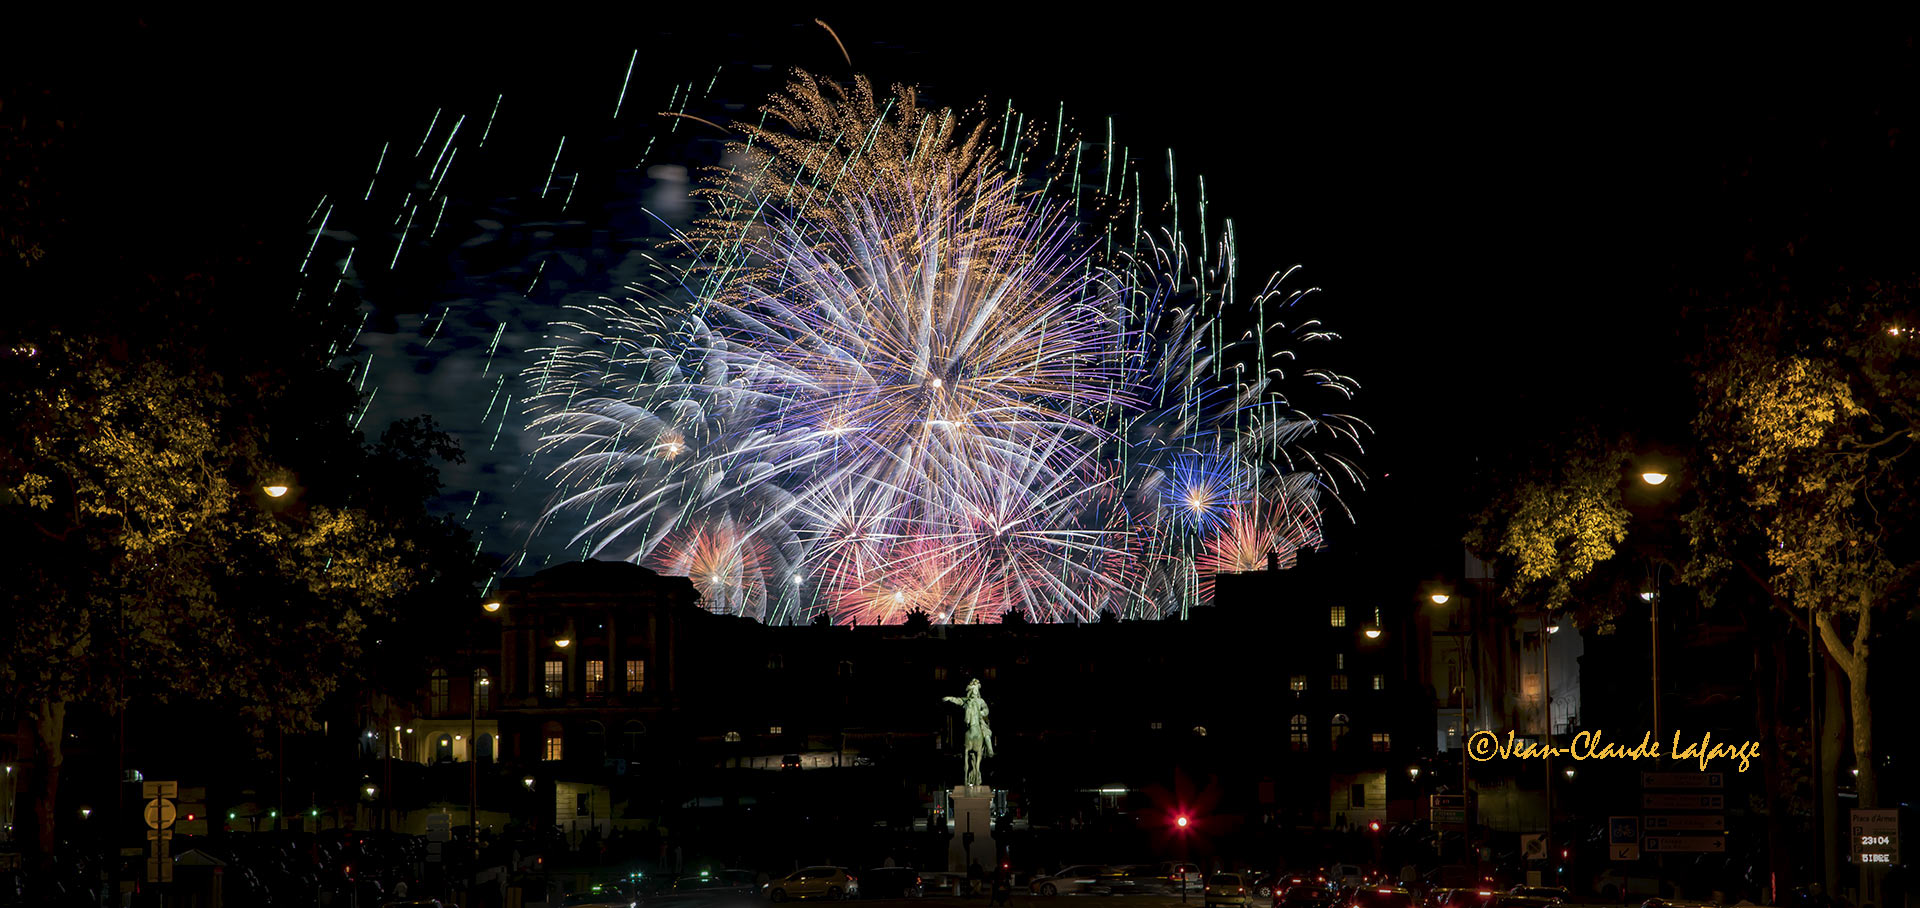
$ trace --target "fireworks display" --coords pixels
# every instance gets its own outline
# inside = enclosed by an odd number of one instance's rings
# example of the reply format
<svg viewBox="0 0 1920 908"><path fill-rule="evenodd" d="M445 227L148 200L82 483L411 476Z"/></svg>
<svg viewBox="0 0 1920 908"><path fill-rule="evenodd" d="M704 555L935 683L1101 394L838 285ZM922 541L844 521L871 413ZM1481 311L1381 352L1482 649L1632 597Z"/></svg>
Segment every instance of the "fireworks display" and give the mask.
<svg viewBox="0 0 1920 908"><path fill-rule="evenodd" d="M1300 366L1294 345L1333 338L1311 321L1291 328L1278 319L1304 295L1279 274L1246 298L1236 285L1232 223L1210 238L1203 194L1193 238L1183 233L1170 153L1163 201L1144 192L1141 161L1119 146L1071 136L1063 111L1049 131L1008 108L998 115L923 107L911 88L881 95L862 79L846 85L800 73L737 138L696 192L702 215L651 254L652 273L619 295L572 306L523 376L544 479L558 491L542 522L585 556L632 560L694 580L710 609L773 621L897 622L918 609L937 622L989 622L1016 608L1035 620L1159 617L1207 600L1214 571L1255 569L1319 543L1324 512L1357 474L1344 454L1358 451L1364 426L1352 417L1297 406L1289 391L1346 400L1357 386L1343 376Z"/></svg>

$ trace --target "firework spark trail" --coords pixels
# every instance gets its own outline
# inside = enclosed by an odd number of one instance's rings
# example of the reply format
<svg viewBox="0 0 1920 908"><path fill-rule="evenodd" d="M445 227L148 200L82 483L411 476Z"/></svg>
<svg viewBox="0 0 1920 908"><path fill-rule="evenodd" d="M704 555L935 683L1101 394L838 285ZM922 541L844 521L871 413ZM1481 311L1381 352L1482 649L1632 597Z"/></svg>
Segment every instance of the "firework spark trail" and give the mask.
<svg viewBox="0 0 1920 908"><path fill-rule="evenodd" d="M1322 499L1357 474L1344 454L1307 446L1322 436L1357 445L1365 425L1346 416L1300 412L1276 386L1289 351L1268 348L1267 302L1286 308L1272 280L1257 298L1260 327L1229 343L1225 319L1236 296L1233 227L1211 238L1203 184L1197 244L1183 242L1172 152L1167 157L1169 223L1146 221L1139 173L1125 198L1130 156L1112 138L1091 157L1058 111L1050 138L1008 104L991 151L981 140L990 123L963 127L950 110L923 111L909 88L882 102L860 78L848 89L801 75L733 149L742 162L699 190L712 215L675 245L698 252L697 260L633 297L580 307L581 319L557 326L527 376L546 479L559 492L543 523L574 515L572 542L594 556L628 558L691 577L714 609L796 622L823 608L840 620L897 621L916 608L941 621L985 621L1014 608L1048 620L1089 620L1108 609L1129 618L1181 612L1211 595L1210 573L1318 543ZM1306 376L1343 397L1358 386L1330 371ZM1051 162L1027 175L1028 158Z"/></svg>

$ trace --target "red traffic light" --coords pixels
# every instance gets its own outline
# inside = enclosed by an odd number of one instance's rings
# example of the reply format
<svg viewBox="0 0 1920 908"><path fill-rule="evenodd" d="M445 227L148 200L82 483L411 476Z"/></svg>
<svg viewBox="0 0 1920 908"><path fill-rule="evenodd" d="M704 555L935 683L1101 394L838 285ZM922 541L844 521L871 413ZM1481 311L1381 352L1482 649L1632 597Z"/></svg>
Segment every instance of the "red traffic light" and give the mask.
<svg viewBox="0 0 1920 908"><path fill-rule="evenodd" d="M1189 817L1183 814L1176 817L1176 826L1183 829L1188 827L1190 823Z"/></svg>
<svg viewBox="0 0 1920 908"><path fill-rule="evenodd" d="M1380 823L1377 821L1370 821L1369 826L1370 830L1376 833L1380 831L1381 827Z"/></svg>

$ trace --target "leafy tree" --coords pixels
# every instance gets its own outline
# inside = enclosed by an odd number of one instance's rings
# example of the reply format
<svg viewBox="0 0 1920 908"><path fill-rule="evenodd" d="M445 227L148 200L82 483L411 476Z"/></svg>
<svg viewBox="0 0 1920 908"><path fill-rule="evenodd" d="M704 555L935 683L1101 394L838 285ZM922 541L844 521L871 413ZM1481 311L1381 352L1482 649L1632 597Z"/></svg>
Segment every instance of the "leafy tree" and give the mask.
<svg viewBox="0 0 1920 908"><path fill-rule="evenodd" d="M363 633L400 597L431 579L427 546L366 508L339 504L328 495L271 497L262 486L295 482L285 468L263 456L259 414L243 405L254 393L162 346L138 351L124 339L52 332L26 346L34 355L13 357L5 377L8 442L0 451L0 524L21 563L0 628L0 683L32 718L39 779L25 788L35 795L35 840L44 854L52 849L65 721L73 705L122 710L135 695L224 703L262 723L300 724L341 684L361 653Z"/></svg>
<svg viewBox="0 0 1920 908"><path fill-rule="evenodd" d="M1608 632L1631 586L1629 565L1610 563L1626 538L1631 515L1623 505L1621 484L1632 451L1624 441L1606 438L1591 428L1570 434L1489 471L1481 509L1472 515L1465 541L1470 551L1496 567L1505 601L1527 610L1568 611L1583 625Z"/></svg>
<svg viewBox="0 0 1920 908"><path fill-rule="evenodd" d="M1698 379L1700 408L1694 429L1707 456L1701 479L1703 504L1687 518L1696 555L1689 573L1712 592L1741 576L1763 586L1777 605L1806 615L1829 655L1847 677L1859 804L1878 805L1872 705L1868 695L1876 614L1911 612L1920 575L1918 474L1911 455L1920 436L1920 364L1912 330L1919 315L1911 286L1867 283L1810 295L1772 286L1719 312Z"/></svg>

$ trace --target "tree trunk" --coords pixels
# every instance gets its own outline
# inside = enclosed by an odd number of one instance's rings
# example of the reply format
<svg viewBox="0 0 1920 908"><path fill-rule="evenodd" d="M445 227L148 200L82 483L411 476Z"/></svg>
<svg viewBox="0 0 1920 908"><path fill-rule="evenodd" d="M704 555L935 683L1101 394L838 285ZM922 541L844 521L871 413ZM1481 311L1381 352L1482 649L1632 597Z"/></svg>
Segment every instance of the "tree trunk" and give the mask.
<svg viewBox="0 0 1920 908"><path fill-rule="evenodd" d="M64 700L50 700L37 705L33 711L33 765L37 778L29 786L33 824L32 842L38 855L44 860L50 859L57 849L56 825L57 817L57 797L63 753L64 725L67 705Z"/></svg>
<svg viewBox="0 0 1920 908"><path fill-rule="evenodd" d="M1831 659L1826 659L1827 665L1823 666L1823 698L1825 702L1820 715L1820 733L1817 745L1821 750L1821 776L1818 782L1818 795L1821 799L1822 828L1816 830L1817 840L1820 844L1822 865L1829 896L1839 885L1839 848L1843 837L1838 831L1846 826L1839 818L1838 795L1839 763L1845 739L1844 728L1845 704L1838 673Z"/></svg>
<svg viewBox="0 0 1920 908"><path fill-rule="evenodd" d="M1787 782L1787 769L1782 760L1774 759L1762 763L1765 791L1769 793L1766 815L1768 865L1774 888L1766 893L1767 899L1759 900L1775 904L1780 893L1791 892L1799 881L1791 850L1793 838L1793 796ZM1755 708L1755 724L1761 740L1770 742L1769 753L1785 754L1780 738L1782 725L1778 716L1779 704L1785 701L1784 688L1786 673L1780 668L1788 663L1785 634L1765 634L1763 638L1769 642L1755 648L1755 673L1758 680Z"/></svg>
<svg viewBox="0 0 1920 908"><path fill-rule="evenodd" d="M1823 641L1848 680L1853 756L1858 775L1855 781L1857 805L1862 808L1877 807L1877 775L1873 753L1872 712L1868 697L1869 663L1869 640L1872 615L1872 608L1863 608L1859 613L1850 647L1840 639L1827 616L1823 614L1817 619Z"/></svg>

